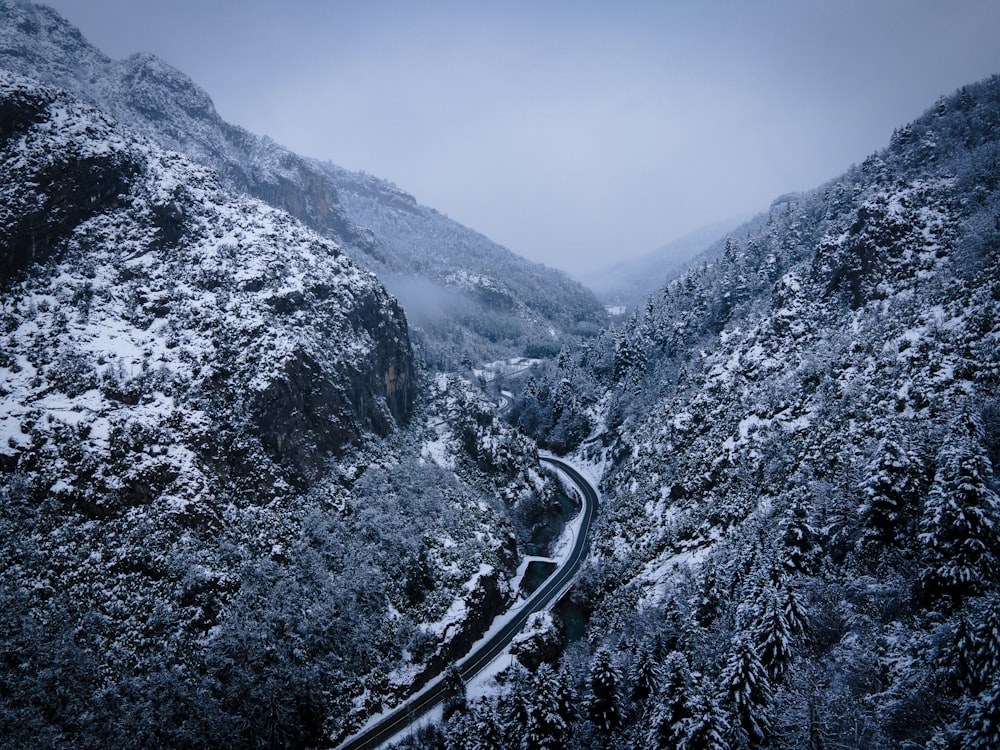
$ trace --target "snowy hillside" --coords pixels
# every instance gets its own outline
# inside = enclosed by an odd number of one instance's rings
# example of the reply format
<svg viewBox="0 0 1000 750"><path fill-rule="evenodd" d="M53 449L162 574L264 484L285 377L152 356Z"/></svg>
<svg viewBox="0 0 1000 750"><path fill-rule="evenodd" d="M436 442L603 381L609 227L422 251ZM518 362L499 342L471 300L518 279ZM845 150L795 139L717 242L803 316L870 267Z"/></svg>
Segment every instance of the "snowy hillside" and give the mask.
<svg viewBox="0 0 1000 750"><path fill-rule="evenodd" d="M525 354L525 348L535 344L554 354L561 345L595 333L606 317L593 295L562 273L528 261L425 206L388 183L299 156L269 140L222 121L208 95L182 73L150 54L138 54L121 61L111 60L87 42L76 29L49 8L15 0L0 0L0 66L66 89L167 148L177 150L218 172L227 188L248 193L290 213L315 230L339 243L354 260L376 273L402 301L421 344L420 354L432 368L451 370L489 360ZM455 271L484 281L471 287L453 284L447 277ZM428 300L431 295L441 296L441 304Z"/></svg>
<svg viewBox="0 0 1000 750"><path fill-rule="evenodd" d="M108 118L52 90L5 73L0 81L4 115L2 163L5 328L2 454L29 463L50 452L83 451L83 460L59 462L66 470L50 477L64 492L79 496L80 503L99 506L111 495L136 495L149 501L164 493L197 506L212 483L202 461L237 461L226 443L242 433L256 437L238 460L266 486L282 480L300 485L319 474L325 453L338 453L369 429L384 434L409 415L415 391L405 319L371 274L357 269L337 248L278 211L225 191L211 172L121 132ZM130 454L143 446L161 445L147 463ZM224 405L227 435L209 417Z"/></svg>
<svg viewBox="0 0 1000 750"><path fill-rule="evenodd" d="M678 276L699 254L711 252L713 245L723 242L727 233L742 222L735 219L729 221L717 222L678 238L638 257L617 262L586 274L581 280L596 293L601 301L614 307L624 306L630 311L645 302L646 298L669 280Z"/></svg>
<svg viewBox="0 0 1000 750"><path fill-rule="evenodd" d="M603 712L562 719L582 748L600 741L616 747L996 747L996 711L1000 694L1000 501L996 476L1000 448L1000 77L944 98L921 119L895 132L889 148L814 192L776 202L767 216L733 233L720 252L654 294L631 318L532 382L511 415L540 438L604 471L604 495L590 577L577 595L590 617L587 641L563 660L564 679Z"/></svg>
<svg viewBox="0 0 1000 750"><path fill-rule="evenodd" d="M605 314L590 292L564 274L523 259L479 234L422 205L394 185L367 175L348 172L329 163L318 166L335 182L345 212L356 224L372 229L385 253L381 264L373 264L390 290L400 299L414 328L422 332L427 364L445 370L459 369L467 356L476 364L529 351L551 357L563 346L593 336L605 321Z"/></svg>
<svg viewBox="0 0 1000 750"><path fill-rule="evenodd" d="M213 173L132 133L61 91L4 71L0 76L0 459L0 684L0 734L11 747L174 747L311 746L349 733L463 652L517 594L509 584L519 562L516 518L526 509L558 504L555 485L540 474L533 442L514 432L464 381L441 378L419 391L403 313L371 273L359 269L334 245L278 209L226 190Z"/></svg>

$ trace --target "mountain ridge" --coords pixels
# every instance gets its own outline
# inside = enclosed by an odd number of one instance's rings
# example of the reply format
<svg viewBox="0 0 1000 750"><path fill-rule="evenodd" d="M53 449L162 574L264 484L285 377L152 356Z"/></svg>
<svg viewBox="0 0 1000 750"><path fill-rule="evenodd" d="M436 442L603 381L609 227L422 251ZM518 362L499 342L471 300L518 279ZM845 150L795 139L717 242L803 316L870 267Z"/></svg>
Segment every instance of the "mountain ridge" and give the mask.
<svg viewBox="0 0 1000 750"><path fill-rule="evenodd" d="M539 472L535 446L499 419L492 405L457 376L420 377L401 308L371 272L359 268L335 244L274 207L226 188L214 172L146 139L62 90L0 70L0 531L0 674L0 736L17 747L201 746L234 747L270 744L312 746L348 734L462 653L514 599L519 546L560 502L554 483Z"/></svg>
<svg viewBox="0 0 1000 750"><path fill-rule="evenodd" d="M593 577L578 595L590 619L586 647L562 660L561 670L585 699L610 701L620 717L613 726L567 717L566 730L621 747L804 747L809 746L994 748L1000 653L993 634L1000 600L1000 382L997 378L1000 334L1000 75L940 98L922 117L895 130L887 147L815 190L776 200L767 214L732 232L723 245L655 293L631 316L532 381L511 413L532 435L593 465L602 476L602 516L595 527ZM601 671L620 693L614 699L588 678Z"/></svg>
<svg viewBox="0 0 1000 750"><path fill-rule="evenodd" d="M464 361L480 362L520 354L531 341L553 341L557 351L564 336L569 341L592 335L604 320L603 311L590 292L564 274L526 260L431 209L420 206L414 198L385 182L297 155L273 141L222 121L210 99L189 77L152 55L139 53L115 62L90 45L78 30L47 6L4 0L0 5L0 66L67 89L167 148L179 150L217 171L229 188L253 195L286 211L340 244L358 262L388 279L404 276L431 286L451 301L446 309L430 311L421 306L411 324L424 341L423 354L432 368L461 369ZM447 275L457 269L486 279L512 301L508 309L497 309L476 290L447 283ZM393 210L413 219L398 235L391 219ZM342 195L361 186L369 186L346 206ZM381 221L381 232L373 232L365 222ZM547 294L537 291L539 278L550 288ZM558 312L562 308L574 310L569 317Z"/></svg>
<svg viewBox="0 0 1000 750"><path fill-rule="evenodd" d="M115 348L102 349L99 335L89 344L87 323L98 307L94 296L111 301L100 326L133 339L127 349L151 352L123 366L150 370L153 350L167 375L188 380L181 392L220 393L239 415L245 409L267 452L301 480L313 478L320 468L322 454L357 440L364 429L386 435L394 421L407 421L415 394L415 373L403 314L370 273L358 270L332 243L324 242L272 208L227 194L211 173L122 132L108 118L79 104L57 91L5 72L2 77L4 204L0 217L5 266L2 282L9 301L43 279L52 266L65 268L67 288L88 298L82 325L63 322L80 340L60 357L109 359ZM257 359L231 349L237 372L206 378L196 363L211 348L237 347L242 340ZM15 382L27 383L25 372L41 373L40 352L22 348L11 340L7 359L27 358ZM342 336L342 345L366 353L365 358L341 359L336 349L327 350L315 334L324 329ZM192 306L226 326L223 337L188 322ZM311 326L292 331L308 299L321 315ZM136 305L121 319L122 294L130 294ZM90 403L86 411L101 414L107 408ZM275 260L261 262L268 250L276 253ZM130 323L140 327L133 333L121 327ZM5 409L8 422L18 412ZM307 372L314 383L301 382Z"/></svg>

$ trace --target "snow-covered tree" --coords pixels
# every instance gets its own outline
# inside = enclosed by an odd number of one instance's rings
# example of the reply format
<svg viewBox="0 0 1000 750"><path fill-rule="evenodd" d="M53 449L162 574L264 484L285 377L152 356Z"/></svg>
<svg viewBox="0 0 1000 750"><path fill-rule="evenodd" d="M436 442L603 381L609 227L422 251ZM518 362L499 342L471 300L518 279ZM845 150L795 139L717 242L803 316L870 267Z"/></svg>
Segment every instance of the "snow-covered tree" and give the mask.
<svg viewBox="0 0 1000 750"><path fill-rule="evenodd" d="M786 578L781 584L778 590L779 602L782 608L791 633L797 635L802 635L809 629L810 612L804 601L803 595L791 579Z"/></svg>
<svg viewBox="0 0 1000 750"><path fill-rule="evenodd" d="M921 517L919 538L924 547L923 585L930 596L943 595L959 598L980 593L995 583L998 570L998 521L1000 517L1000 499L990 486L992 467L983 447L983 432L978 420L969 413L963 413L954 424L947 443L939 455L937 471Z"/></svg>
<svg viewBox="0 0 1000 750"><path fill-rule="evenodd" d="M709 558L702 567L697 582L697 589L693 603L695 616L699 624L706 628L717 617L724 607L725 589L717 571L717 560Z"/></svg>
<svg viewBox="0 0 1000 750"><path fill-rule="evenodd" d="M770 722L768 712L771 695L770 677L761 662L756 645L746 632L738 632L733 641L723 676L723 683L729 699L733 706L732 711L738 725L736 729L737 739L741 744L757 744L768 736Z"/></svg>
<svg viewBox="0 0 1000 750"><path fill-rule="evenodd" d="M760 599L752 604L754 610L752 632L762 664L773 679L779 678L790 662L793 654L792 629L785 611L784 602L775 587L769 584L761 592Z"/></svg>
<svg viewBox="0 0 1000 750"><path fill-rule="evenodd" d="M1000 745L1000 678L994 676L993 683L974 700L968 701L962 723L959 746L960 750L996 750Z"/></svg>
<svg viewBox="0 0 1000 750"><path fill-rule="evenodd" d="M642 374L646 366L647 360L642 339L637 329L637 322L634 317L631 321L634 325L623 327L616 337L614 353L613 376L616 381L624 381Z"/></svg>
<svg viewBox="0 0 1000 750"><path fill-rule="evenodd" d="M443 702L443 718L447 720L456 714L465 713L467 709L467 691L465 682L457 665L452 664L444 672L443 683L445 690L445 698Z"/></svg>
<svg viewBox="0 0 1000 750"><path fill-rule="evenodd" d="M672 750L678 746L685 733L685 721L690 718L689 704L693 681L687 657L682 652L674 651L666 656L663 668L663 680L656 703L650 718L650 727L647 739L648 746L662 750Z"/></svg>
<svg viewBox="0 0 1000 750"><path fill-rule="evenodd" d="M557 671L557 708L569 730L568 736L571 736L574 722L580 717L577 705L577 696L570 683L570 670L565 666Z"/></svg>
<svg viewBox="0 0 1000 750"><path fill-rule="evenodd" d="M622 677L620 672L613 662L610 652L606 649L599 649L592 662L589 685L591 693L587 710L588 716L601 736L607 737L622 723L620 688Z"/></svg>
<svg viewBox="0 0 1000 750"><path fill-rule="evenodd" d="M560 709L561 700L559 678L555 671L549 664L541 664L531 682L533 693L527 699L524 733L522 745L523 750L556 750L565 747L569 736L569 726Z"/></svg>
<svg viewBox="0 0 1000 750"><path fill-rule="evenodd" d="M811 495L806 485L802 482L796 484L789 494L788 505L781 519L781 530L784 555L783 564L786 570L791 573L808 572L811 568L815 558L820 550L816 542L817 534L809 519Z"/></svg>
<svg viewBox="0 0 1000 750"><path fill-rule="evenodd" d="M445 721L443 730L445 750L468 750L473 746L475 728L471 718L467 712L457 712Z"/></svg>
<svg viewBox="0 0 1000 750"><path fill-rule="evenodd" d="M991 683L994 677L1000 675L1000 593L993 593L988 596L970 599L956 618L956 626L953 664L959 682L969 691L975 693Z"/></svg>
<svg viewBox="0 0 1000 750"><path fill-rule="evenodd" d="M723 735L727 722L716 700L709 693L710 688L704 681L700 681L698 688L691 693L688 703L689 717L681 723L682 730L676 746L677 750L725 750L729 747Z"/></svg>
<svg viewBox="0 0 1000 750"><path fill-rule="evenodd" d="M631 685L630 699L637 704L643 704L657 691L660 680L659 671L652 649L644 646L640 648L629 674L629 681Z"/></svg>
<svg viewBox="0 0 1000 750"><path fill-rule="evenodd" d="M911 537L923 490L923 468L919 459L908 445L902 434L892 430L886 430L880 439L863 484L864 502L859 512L865 529L862 539L862 546L876 550L883 545L899 545Z"/></svg>
<svg viewBox="0 0 1000 750"><path fill-rule="evenodd" d="M472 715L472 722L471 741L468 750L503 750L510 746L510 740L504 730L502 722L494 704L489 701L478 705Z"/></svg>

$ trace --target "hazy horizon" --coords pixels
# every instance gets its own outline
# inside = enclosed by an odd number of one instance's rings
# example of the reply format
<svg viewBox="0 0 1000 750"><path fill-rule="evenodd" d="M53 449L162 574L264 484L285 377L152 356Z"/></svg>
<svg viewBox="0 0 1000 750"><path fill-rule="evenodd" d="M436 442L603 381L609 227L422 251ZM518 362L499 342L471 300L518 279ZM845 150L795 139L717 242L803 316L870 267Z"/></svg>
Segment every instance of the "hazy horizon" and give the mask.
<svg viewBox="0 0 1000 750"><path fill-rule="evenodd" d="M920 115L941 96L1000 71L1000 47L993 36L1000 25L1000 4L985 2L846 2L824 5L791 2L672 4L647 2L618 4L510 2L482 7L447 1L424 6L396 1L364 5L297 0L281 3L127 2L123 0L55 0L48 2L108 55L118 58L137 52L154 52L207 90L222 117L301 153L390 180L423 202L522 255L582 277L600 267L643 254L727 217L763 211L777 194L814 188L888 143L893 129Z"/></svg>

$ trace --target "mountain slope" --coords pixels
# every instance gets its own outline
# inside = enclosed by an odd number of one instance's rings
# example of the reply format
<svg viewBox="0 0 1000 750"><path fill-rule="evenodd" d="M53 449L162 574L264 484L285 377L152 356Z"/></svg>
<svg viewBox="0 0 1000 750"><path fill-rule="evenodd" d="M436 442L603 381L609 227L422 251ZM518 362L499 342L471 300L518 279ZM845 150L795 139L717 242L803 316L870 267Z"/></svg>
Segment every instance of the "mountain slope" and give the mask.
<svg viewBox="0 0 1000 750"><path fill-rule="evenodd" d="M649 295L683 270L698 255L709 250L714 243L721 242L729 231L733 230L741 221L734 219L729 221L717 222L680 237L654 250L636 258L621 261L585 275L583 282L596 292L600 300L610 305L624 306L630 310L644 302Z"/></svg>
<svg viewBox="0 0 1000 750"><path fill-rule="evenodd" d="M566 275L525 260L479 234L422 205L394 185L369 175L352 173L327 163L317 165L336 184L343 208L354 223L373 230L384 256L371 265L403 304L415 327L425 332L425 357L431 366L446 370L460 368L463 359L474 353L473 362L498 359L514 352L519 355L528 347L554 355L563 346L593 336L606 319L594 296Z"/></svg>
<svg viewBox="0 0 1000 750"><path fill-rule="evenodd" d="M562 665L584 701L597 699L587 649L602 646L611 652L619 721L576 721L573 735L622 747L994 747L1000 652L996 637L1000 585L1000 285L1000 76L943 99L921 119L895 132L889 147L817 191L775 204L766 218L737 231L721 251L657 292L621 327L608 332L532 385L513 415L562 450L573 448L604 471L602 513L596 532L592 576L577 597L590 617L589 642Z"/></svg>
<svg viewBox="0 0 1000 750"><path fill-rule="evenodd" d="M604 319L603 311L590 293L562 273L531 263L430 209L418 205L414 198L383 182L296 155L271 141L224 122L215 110L210 97L183 74L151 55L141 53L121 61L112 61L86 42L78 31L50 9L15 0L1 0L0 5L0 66L69 90L162 145L180 151L217 171L228 188L248 193L286 211L337 242L361 264L376 272L411 310L411 323L419 333L427 361L436 368L455 369L463 360L475 362L522 354L527 343L544 341L556 352L562 341L593 334ZM430 304L427 297L443 294L445 306Z"/></svg>
<svg viewBox="0 0 1000 750"><path fill-rule="evenodd" d="M2 232L8 341L5 350L9 381L5 423L28 419L41 400L58 401L80 431L111 436L122 404L128 414L141 393L150 419L144 428L157 429L183 400L202 401L201 411L231 410L231 427L258 435L261 451L295 483L316 477L325 453L338 452L369 430L384 434L409 414L416 389L405 319L371 274L358 270L333 246L273 209L228 193L209 172L121 133L111 121L54 91L4 73L2 82L4 194ZM15 450L39 451L44 427L33 437L11 427ZM209 443L198 451L228 460L217 436L204 435ZM70 375L81 375L88 387L66 382ZM39 263L48 273L24 273Z"/></svg>
<svg viewBox="0 0 1000 750"><path fill-rule="evenodd" d="M403 312L371 273L358 268L334 244L273 207L226 190L215 174L126 130L104 114L60 91L8 72L0 72L0 578L0 735L10 747L177 747L314 746L348 734L385 705L392 705L476 640L512 599L519 540L510 517L559 504L554 484L540 475L534 444L512 430L468 384L442 376L419 390Z"/></svg>

